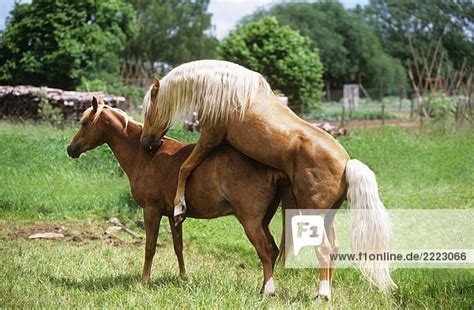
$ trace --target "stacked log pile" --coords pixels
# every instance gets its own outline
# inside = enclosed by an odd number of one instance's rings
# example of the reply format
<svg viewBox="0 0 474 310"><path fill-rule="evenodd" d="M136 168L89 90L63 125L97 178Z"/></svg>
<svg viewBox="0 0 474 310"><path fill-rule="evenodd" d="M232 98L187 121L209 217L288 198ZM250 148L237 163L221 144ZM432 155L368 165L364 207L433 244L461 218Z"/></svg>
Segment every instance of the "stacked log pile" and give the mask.
<svg viewBox="0 0 474 310"><path fill-rule="evenodd" d="M324 123L314 123L313 125L325 131L331 135L335 138L339 137L340 136L348 136L350 135L350 131L346 128L342 127L336 127L326 122Z"/></svg>
<svg viewBox="0 0 474 310"><path fill-rule="evenodd" d="M43 87L23 86L0 86L0 118L17 118L38 120L40 117L38 110L41 101L47 99L51 106L60 109L65 119L79 120L84 110L90 107L92 96L102 97L105 103L111 106L119 108L124 110L128 108L129 104L124 97L109 95L104 94L100 92L84 92L66 91L59 89Z"/></svg>

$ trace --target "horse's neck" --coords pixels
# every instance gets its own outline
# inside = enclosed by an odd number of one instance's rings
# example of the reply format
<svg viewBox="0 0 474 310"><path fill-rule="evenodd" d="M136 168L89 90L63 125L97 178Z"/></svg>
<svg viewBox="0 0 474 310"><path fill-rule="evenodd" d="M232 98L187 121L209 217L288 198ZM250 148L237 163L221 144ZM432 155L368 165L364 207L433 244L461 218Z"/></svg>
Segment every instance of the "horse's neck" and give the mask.
<svg viewBox="0 0 474 310"><path fill-rule="evenodd" d="M141 162L143 157L146 156L145 152L141 149L140 144L141 126L130 122L129 123L126 129L114 127L109 129L107 133L106 142L112 150L115 156L119 162L122 168L128 176L129 178L133 176L137 164Z"/></svg>

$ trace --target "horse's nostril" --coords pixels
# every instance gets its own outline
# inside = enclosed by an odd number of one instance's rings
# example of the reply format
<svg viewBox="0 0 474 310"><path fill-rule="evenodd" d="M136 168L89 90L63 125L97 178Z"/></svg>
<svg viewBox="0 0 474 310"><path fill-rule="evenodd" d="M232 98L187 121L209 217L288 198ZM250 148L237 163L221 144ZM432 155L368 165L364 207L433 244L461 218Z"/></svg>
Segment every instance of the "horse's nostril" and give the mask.
<svg viewBox="0 0 474 310"><path fill-rule="evenodd" d="M80 155L78 151L79 151L79 149L77 145L71 144L67 146L67 153L70 157L75 158L76 158Z"/></svg>
<svg viewBox="0 0 474 310"><path fill-rule="evenodd" d="M161 140L157 142L155 141L155 137L153 136L146 136L141 139L141 144L144 149L149 152L158 149L161 145Z"/></svg>

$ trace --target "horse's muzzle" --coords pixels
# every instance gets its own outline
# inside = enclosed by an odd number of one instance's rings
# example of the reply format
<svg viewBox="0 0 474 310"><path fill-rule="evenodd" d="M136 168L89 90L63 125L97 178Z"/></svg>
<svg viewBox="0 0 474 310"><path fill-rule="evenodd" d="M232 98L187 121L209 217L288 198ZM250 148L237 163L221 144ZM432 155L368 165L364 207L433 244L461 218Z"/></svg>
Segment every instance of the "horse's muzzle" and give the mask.
<svg viewBox="0 0 474 310"><path fill-rule="evenodd" d="M77 158L81 155L79 147L77 144L69 144L67 147L67 154L72 158Z"/></svg>
<svg viewBox="0 0 474 310"><path fill-rule="evenodd" d="M151 136L146 136L142 138L140 142L143 149L148 152L151 152L155 150L159 149L162 143L161 139L157 141L155 137L156 136L149 135Z"/></svg>

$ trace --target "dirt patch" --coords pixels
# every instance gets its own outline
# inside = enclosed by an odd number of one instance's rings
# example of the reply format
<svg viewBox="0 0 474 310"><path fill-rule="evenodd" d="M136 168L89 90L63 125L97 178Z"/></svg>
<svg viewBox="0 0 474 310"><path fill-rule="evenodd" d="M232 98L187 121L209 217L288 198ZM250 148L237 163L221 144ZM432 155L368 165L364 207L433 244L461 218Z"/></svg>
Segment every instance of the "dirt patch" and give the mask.
<svg viewBox="0 0 474 310"><path fill-rule="evenodd" d="M30 221L18 222L13 223L5 221L0 221L0 229L3 233L0 238L4 240L13 240L24 239L33 242L73 242L79 245L87 244L91 242L102 242L114 246L144 246L144 239L133 239L121 231L113 235L106 235L105 230L111 225L105 221L93 220L86 221L51 222L43 222L39 223ZM33 240L28 237L37 233L45 233L50 232L64 234L64 238Z"/></svg>

